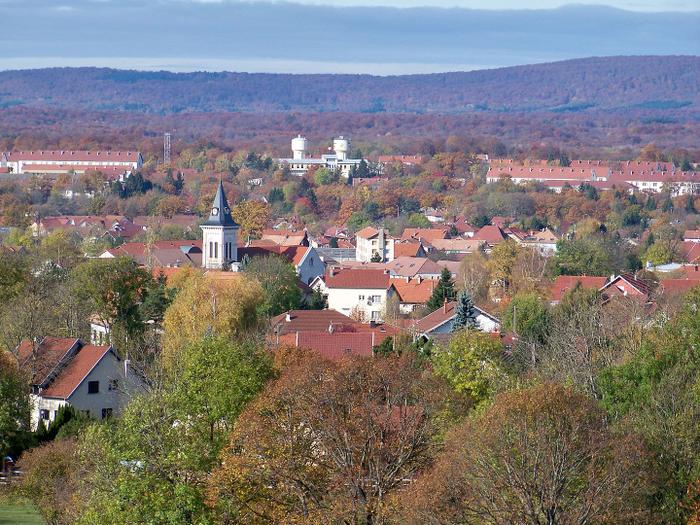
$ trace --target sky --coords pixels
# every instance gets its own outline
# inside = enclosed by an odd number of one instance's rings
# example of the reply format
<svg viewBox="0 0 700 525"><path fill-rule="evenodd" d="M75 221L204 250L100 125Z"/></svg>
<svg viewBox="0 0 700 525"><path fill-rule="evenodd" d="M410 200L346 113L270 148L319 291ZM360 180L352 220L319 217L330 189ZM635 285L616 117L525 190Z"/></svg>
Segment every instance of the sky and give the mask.
<svg viewBox="0 0 700 525"><path fill-rule="evenodd" d="M475 9L550 9L560 7L568 3L574 3L594 5L603 5L627 10L649 12L672 11L695 11L700 10L700 0L623 0L582 2L563 2L559 0L532 0L525 2L517 0L304 0L298 3L339 6L375 6L380 5L398 7L414 7L421 6L444 7L457 7ZM227 0L189 0L203 2L219 2Z"/></svg>
<svg viewBox="0 0 700 525"><path fill-rule="evenodd" d="M629 55L700 55L700 0L608 0L609 6L559 5L553 0L537 0L525 3L507 0L380 0L393 6L382 7L369 0L323 0L323 6L314 0L302 0L305 4L284 2L245 2L234 0L0 0L0 19L5 30L0 32L0 70L71 66L92 66L142 70L275 72L286 73L342 73L388 75L472 70L555 61L592 56ZM430 3L430 7L408 8L413 4ZM343 7L364 2L373 6Z"/></svg>

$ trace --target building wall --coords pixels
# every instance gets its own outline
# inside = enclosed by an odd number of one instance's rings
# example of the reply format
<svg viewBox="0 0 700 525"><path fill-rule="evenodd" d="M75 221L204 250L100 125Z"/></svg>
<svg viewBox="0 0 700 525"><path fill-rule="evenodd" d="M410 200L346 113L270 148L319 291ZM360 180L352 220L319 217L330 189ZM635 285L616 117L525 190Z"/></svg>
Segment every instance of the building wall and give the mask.
<svg viewBox="0 0 700 525"><path fill-rule="evenodd" d="M212 269L221 269L225 263L233 261L238 261L237 248L237 229L232 227L210 226L201 225L203 233L202 252L202 267ZM230 246L231 256L225 257L225 247L227 243Z"/></svg>
<svg viewBox="0 0 700 525"><path fill-rule="evenodd" d="M379 253L382 257L382 262L389 262L394 260L394 239L386 236L386 232L383 232L370 239L360 237L356 237L356 260L362 262L370 262L374 253Z"/></svg>
<svg viewBox="0 0 700 525"><path fill-rule="evenodd" d="M133 370L129 370L129 375L125 377L124 362L119 360L111 351L100 362L90 373L67 401L78 410L89 410L92 418L101 419L103 408L111 408L114 415L118 415L127 403L131 396L143 390L143 384ZM88 381L99 381L99 394L88 394ZM109 384L112 379L117 381L116 389L109 391Z"/></svg>
<svg viewBox="0 0 700 525"><path fill-rule="evenodd" d="M480 332L481 331L489 333L500 330L500 324L489 317L479 313L476 318ZM453 321L455 319L453 318L437 328L431 331L428 335L437 334L444 334L452 332Z"/></svg>
<svg viewBox="0 0 700 525"><path fill-rule="evenodd" d="M322 276L325 272L325 265L314 248L308 248L310 249L297 267L297 271L300 280L309 285L316 277Z"/></svg>
<svg viewBox="0 0 700 525"><path fill-rule="evenodd" d="M353 310L358 310L363 312L367 321L374 320L381 320L387 300L391 296L393 288L389 289L347 289L333 288L324 290L328 295L328 307L349 316L353 313ZM379 300L369 300L374 296L378 296Z"/></svg>
<svg viewBox="0 0 700 525"><path fill-rule="evenodd" d="M67 400L32 395L32 403L31 422L33 430L37 426L41 409L49 410L49 420L44 422L47 424L55 419L56 411L63 405L70 404L78 411L89 411L90 417L97 420L102 419L102 409L112 408L112 415L118 415L127 403L131 396L143 390L143 383L132 370L127 378L124 374L124 361L119 361L111 351L97 365ZM88 385L89 381L99 381L99 393L93 394L88 394ZM116 379L117 383L115 390L109 390L109 382Z"/></svg>
<svg viewBox="0 0 700 525"><path fill-rule="evenodd" d="M38 426L41 410L48 410L49 414L49 419L44 419L44 424L48 427L49 423L55 419L56 413L60 407L67 404L66 400L44 398L31 393L30 398L31 411L30 418L31 430L36 430L37 426Z"/></svg>

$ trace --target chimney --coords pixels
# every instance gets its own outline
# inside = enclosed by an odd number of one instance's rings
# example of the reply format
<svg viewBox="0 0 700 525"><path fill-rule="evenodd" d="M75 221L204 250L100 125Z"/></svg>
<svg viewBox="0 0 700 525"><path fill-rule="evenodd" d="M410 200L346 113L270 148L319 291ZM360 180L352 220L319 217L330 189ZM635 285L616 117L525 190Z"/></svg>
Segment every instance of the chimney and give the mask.
<svg viewBox="0 0 700 525"><path fill-rule="evenodd" d="M128 377L128 372L130 364L130 360L128 358L124 360L124 374L125 378Z"/></svg>
<svg viewBox="0 0 700 525"><path fill-rule="evenodd" d="M330 334L334 333L334 329L333 322L331 321L328 328L328 331Z"/></svg>
<svg viewBox="0 0 700 525"><path fill-rule="evenodd" d="M447 313L447 307L448 301L446 296L444 299L443 308L443 312L446 313Z"/></svg>
<svg viewBox="0 0 700 525"><path fill-rule="evenodd" d="M296 331L295 340L295 347L298 348L299 348L299 333L300 332Z"/></svg>
<svg viewBox="0 0 700 525"><path fill-rule="evenodd" d="M291 322L292 318L290 312L287 312L285 315L285 321L287 322Z"/></svg>

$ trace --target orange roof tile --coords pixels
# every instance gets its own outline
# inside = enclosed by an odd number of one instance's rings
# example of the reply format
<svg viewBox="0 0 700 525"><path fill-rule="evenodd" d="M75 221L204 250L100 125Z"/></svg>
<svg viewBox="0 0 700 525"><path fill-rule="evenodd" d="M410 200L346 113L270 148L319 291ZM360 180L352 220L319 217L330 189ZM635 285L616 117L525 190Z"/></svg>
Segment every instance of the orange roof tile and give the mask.
<svg viewBox="0 0 700 525"><path fill-rule="evenodd" d="M31 341L24 339L17 348L17 355L20 367L24 370L29 371L32 375L30 380L32 385L41 385L46 381L52 372L67 355L71 351L81 342L77 339L71 338L45 337L38 345L33 356Z"/></svg>
<svg viewBox="0 0 700 525"><path fill-rule="evenodd" d="M401 303L414 304L424 304L429 300L436 286L438 281L431 279L412 279L408 281L402 278L394 278L391 281L398 294Z"/></svg>
<svg viewBox="0 0 700 525"><path fill-rule="evenodd" d="M329 268L324 277L325 286L329 288L366 289L380 289L387 290L391 285L391 279L389 273L384 270L344 268Z"/></svg>
<svg viewBox="0 0 700 525"><path fill-rule="evenodd" d="M84 380L90 372L112 348L108 346L104 346L84 345L70 361L68 365L60 371L58 375L42 393L43 397L67 399Z"/></svg>
<svg viewBox="0 0 700 525"><path fill-rule="evenodd" d="M574 289L579 283L582 288L598 290L604 286L608 279L608 277L596 276L558 276L551 287L550 298L553 301L560 301L563 295L567 292Z"/></svg>

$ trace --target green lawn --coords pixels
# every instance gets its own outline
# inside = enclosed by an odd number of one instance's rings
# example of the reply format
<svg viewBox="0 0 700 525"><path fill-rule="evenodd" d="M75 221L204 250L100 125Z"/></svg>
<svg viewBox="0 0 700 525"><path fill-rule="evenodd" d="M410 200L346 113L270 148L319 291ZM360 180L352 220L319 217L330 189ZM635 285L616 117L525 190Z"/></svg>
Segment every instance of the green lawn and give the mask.
<svg viewBox="0 0 700 525"><path fill-rule="evenodd" d="M41 517L31 505L19 503L13 504L5 502L0 502L0 525L45 525Z"/></svg>

